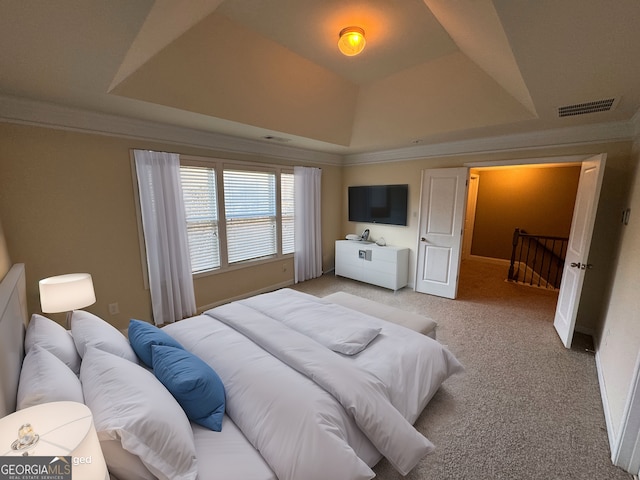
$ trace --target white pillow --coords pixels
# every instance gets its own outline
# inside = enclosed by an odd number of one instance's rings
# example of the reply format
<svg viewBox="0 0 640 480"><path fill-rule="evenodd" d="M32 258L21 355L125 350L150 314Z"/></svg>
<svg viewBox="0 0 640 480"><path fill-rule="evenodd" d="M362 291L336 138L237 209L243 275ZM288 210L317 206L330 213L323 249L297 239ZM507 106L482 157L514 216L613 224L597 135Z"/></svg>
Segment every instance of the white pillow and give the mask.
<svg viewBox="0 0 640 480"><path fill-rule="evenodd" d="M161 479L196 479L198 471L193 433L188 419L179 404L151 372L116 355L89 346L83 358L80 375L86 404L91 409L100 441L119 440L125 450L139 457L152 474Z"/></svg>
<svg viewBox="0 0 640 480"><path fill-rule="evenodd" d="M84 403L82 388L79 379L72 370L53 354L36 344L34 344L26 355L23 362L17 394L17 410L48 402L63 401L71 401Z"/></svg>
<svg viewBox="0 0 640 480"><path fill-rule="evenodd" d="M71 321L71 328L73 339L80 357L84 357L85 352L88 346L92 346L129 360L137 364L138 358L131 346L127 338L116 328L97 316L85 311L77 310L79 311L73 311Z"/></svg>
<svg viewBox="0 0 640 480"><path fill-rule="evenodd" d="M27 327L25 338L25 352L28 353L36 343L57 357L63 362L77 375L80 370L80 364L81 360L73 340L69 332L64 327L52 320L43 316L37 314L33 314Z"/></svg>

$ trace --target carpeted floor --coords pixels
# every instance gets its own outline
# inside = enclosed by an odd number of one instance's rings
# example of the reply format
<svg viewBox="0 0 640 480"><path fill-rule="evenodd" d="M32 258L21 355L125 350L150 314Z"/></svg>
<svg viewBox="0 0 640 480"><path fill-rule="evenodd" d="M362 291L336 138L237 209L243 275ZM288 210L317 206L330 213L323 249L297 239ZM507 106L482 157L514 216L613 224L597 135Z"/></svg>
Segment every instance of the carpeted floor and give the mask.
<svg viewBox="0 0 640 480"><path fill-rule="evenodd" d="M438 321L437 339L451 350L465 366L466 371L446 381L415 424L436 446L436 452L426 458L406 477L399 475L384 459L374 468L380 480L437 480L452 479L497 480L632 479L631 475L612 465L593 352L584 337L574 341L575 347L569 351L563 347L552 325L557 297L555 293L505 282L505 267L467 260L462 265L458 296L455 301L417 293L408 288L396 292L327 274L320 278L298 284L294 288L319 296L339 291L344 291L428 316Z"/></svg>

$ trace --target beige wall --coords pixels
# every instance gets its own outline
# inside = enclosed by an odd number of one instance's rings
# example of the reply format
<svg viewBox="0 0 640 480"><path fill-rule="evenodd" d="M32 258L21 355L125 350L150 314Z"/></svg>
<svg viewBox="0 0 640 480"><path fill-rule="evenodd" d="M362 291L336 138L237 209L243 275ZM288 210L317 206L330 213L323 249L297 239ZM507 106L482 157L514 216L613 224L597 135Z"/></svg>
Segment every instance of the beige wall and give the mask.
<svg viewBox="0 0 640 480"><path fill-rule="evenodd" d="M478 195L471 253L480 256L510 260L512 246L512 237L515 228L520 228L531 234L565 237L569 236L580 171L579 165L553 168L515 167L479 171Z"/></svg>
<svg viewBox="0 0 640 480"><path fill-rule="evenodd" d="M410 284L415 283L415 270L421 174L422 170L427 168L456 167L470 163L539 158L547 158L551 161L558 156L607 153L605 173L589 260L598 269L586 276L577 323L578 327L585 331L598 331L604 293L611 278L611 266L615 256L615 251L621 228L619 220L621 210L625 204L629 184L631 142L610 143L492 154L475 154L368 165L349 166L344 168L343 183L343 195L346 199L348 185L403 183L409 183L409 224L406 228L352 223L347 220L346 201L342 205L342 236L370 227L373 239L383 236L389 245L405 246L411 249L410 260Z"/></svg>
<svg viewBox="0 0 640 480"><path fill-rule="evenodd" d="M11 262L8 249L6 243L5 235L2 228L2 224L0 221L0 281L2 280L11 267Z"/></svg>
<svg viewBox="0 0 640 480"><path fill-rule="evenodd" d="M622 230L619 252L615 261L609 295L604 305L604 320L600 329L598 351L599 363L605 388L606 401L609 408L611 423L616 438L620 433L620 427L627 398L629 394L635 367L640 351L640 304L638 267L640 261L640 173L637 168L640 163L640 142L636 142L633 158L636 168L631 192L627 205L631 210L629 222Z"/></svg>
<svg viewBox="0 0 640 480"><path fill-rule="evenodd" d="M145 290L139 243L130 156L130 148L153 149L195 155L239 159L238 155L232 155L175 145L11 124L0 124L0 218L3 222L4 234L12 262L26 263L28 305L31 313L40 312L37 280L54 275L76 272L90 272L93 277L97 300L96 304L87 309L120 328L126 327L130 318L151 319L150 293ZM195 282L196 302L199 307L220 303L228 299L293 282L293 263L291 258L239 270L197 278ZM341 167L323 165L323 228L324 264L326 269L333 267L333 242L339 229ZM108 305L117 301L121 314L112 316L108 312ZM253 156L243 156L244 160L276 163L275 159L263 159ZM62 322L65 314L51 314L52 318Z"/></svg>
<svg viewBox="0 0 640 480"><path fill-rule="evenodd" d="M129 150L133 148L168 150L193 155L214 156L215 152L167 144L0 123L0 241L0 278L12 262L26 263L29 310L39 312L38 280L48 276L77 271L93 273L98 303L88 309L121 328L126 327L129 317L151 319L149 295L144 286L140 256ZM617 426L621 420L640 344L640 305L637 268L640 258L640 175L633 175L636 164L640 163L639 144L632 155L630 142L621 142L500 154L466 155L351 167L322 166L323 269L328 270L334 263L334 240L370 226L373 239L384 236L389 244L407 246L412 250L411 266L415 264L415 249L417 237L421 171L426 168L460 166L464 163L606 152L608 156L589 261L595 268L586 276L578 319L579 325L600 334L598 353L612 422ZM359 224L347 222L347 185L409 183L409 226L403 227ZM292 260L282 260L253 267L195 279L197 302L200 307L292 281ZM622 226L620 212L629 205L632 211L630 225ZM109 316L107 305L113 302L119 302L121 315ZM260 158L246 157L254 162Z"/></svg>

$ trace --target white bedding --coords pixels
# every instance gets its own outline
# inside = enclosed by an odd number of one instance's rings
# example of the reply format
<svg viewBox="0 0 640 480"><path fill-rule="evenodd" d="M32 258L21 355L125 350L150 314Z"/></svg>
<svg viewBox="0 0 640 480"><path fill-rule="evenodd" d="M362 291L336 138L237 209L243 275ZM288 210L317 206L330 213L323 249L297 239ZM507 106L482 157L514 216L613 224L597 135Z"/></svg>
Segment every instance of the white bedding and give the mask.
<svg viewBox="0 0 640 480"><path fill-rule="evenodd" d="M284 289L213 309L202 315L164 327L165 331L214 368L224 383L227 394L227 413L263 457L280 480L309 480L335 478L348 480L371 479L374 475L370 468L385 454L401 473L406 474L431 448L431 444L410 426L445 379L462 368L453 355L435 340L407 329L290 289ZM321 327L323 319L331 319L328 330L339 343L343 324L350 335L362 325L381 331L364 350L354 355L343 355L332 352L301 333L296 324L310 318L313 324Z"/></svg>
<svg viewBox="0 0 640 480"><path fill-rule="evenodd" d="M215 309L208 313L246 336L286 364L313 381L336 398L367 437L401 474L405 475L427 454L433 450L433 445L410 424L390 402L386 386L374 376L354 365L342 356L336 354L310 338L263 314L240 302L234 302ZM269 295L262 298L269 302Z"/></svg>
<svg viewBox="0 0 640 480"><path fill-rule="evenodd" d="M225 414L221 432L215 432L196 424L192 423L194 437L198 458L198 478L210 480L229 480L233 479L252 480L278 480L267 464L257 451L248 447L246 438L235 424Z"/></svg>
<svg viewBox="0 0 640 480"><path fill-rule="evenodd" d="M374 474L366 462L375 462L379 456L377 451L333 397L310 380L286 365L238 332L211 317L202 315L181 321L162 328L179 342L214 368L224 383L227 397L226 412L251 443L260 453L280 480L324 480L331 478L350 480L372 479Z"/></svg>
<svg viewBox="0 0 640 480"><path fill-rule="evenodd" d="M246 439L237 426L225 414L221 432L216 432L191 422L198 460L198 478L209 480L228 480L232 479L253 480L278 480L259 453L248 444ZM124 450L118 440L101 441L101 447L105 456L111 460L109 470L111 477L117 480L156 480L138 457Z"/></svg>
<svg viewBox="0 0 640 480"><path fill-rule="evenodd" d="M391 402L410 423L414 423L428 402L448 377L463 370L462 366L448 349L432 338L401 326L330 302L324 299L286 288L273 292L238 301L290 326L309 320L319 328L324 324L336 330L338 325L343 324L349 332L351 324L364 324L381 329L379 335L359 354L348 357L349 361L380 379L387 387ZM204 313L213 315L216 308ZM329 324L322 319L330 319ZM341 334L334 332L336 338Z"/></svg>

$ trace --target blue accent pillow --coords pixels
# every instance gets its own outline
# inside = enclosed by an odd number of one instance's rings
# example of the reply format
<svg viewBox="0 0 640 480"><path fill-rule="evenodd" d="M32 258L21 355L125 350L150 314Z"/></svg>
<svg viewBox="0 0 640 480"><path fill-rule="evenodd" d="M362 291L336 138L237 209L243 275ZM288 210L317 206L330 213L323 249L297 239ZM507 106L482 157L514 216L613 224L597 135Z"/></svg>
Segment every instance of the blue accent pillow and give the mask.
<svg viewBox="0 0 640 480"><path fill-rule="evenodd" d="M131 318L128 329L128 335L129 341L135 353L147 367L152 367L152 353L151 349L153 345L161 345L170 346L183 349L182 345L161 329L149 323Z"/></svg>
<svg viewBox="0 0 640 480"><path fill-rule="evenodd" d="M214 431L221 431L223 418L225 410L225 391L223 383L215 371L206 363L198 357L185 350L169 346L155 345L151 346L153 362L153 371L162 384L169 390L181 406L190 420Z"/></svg>

